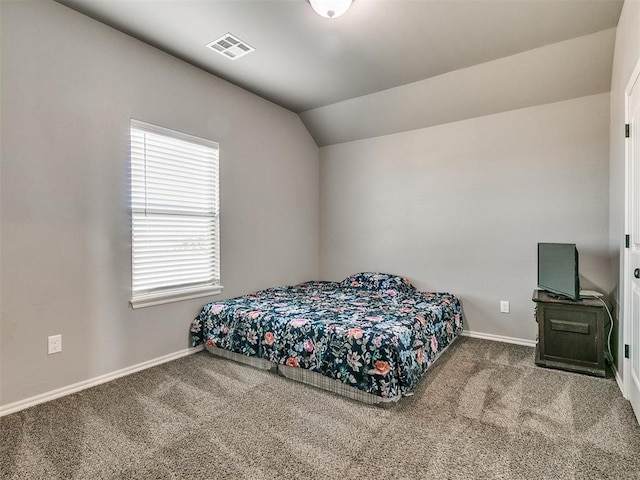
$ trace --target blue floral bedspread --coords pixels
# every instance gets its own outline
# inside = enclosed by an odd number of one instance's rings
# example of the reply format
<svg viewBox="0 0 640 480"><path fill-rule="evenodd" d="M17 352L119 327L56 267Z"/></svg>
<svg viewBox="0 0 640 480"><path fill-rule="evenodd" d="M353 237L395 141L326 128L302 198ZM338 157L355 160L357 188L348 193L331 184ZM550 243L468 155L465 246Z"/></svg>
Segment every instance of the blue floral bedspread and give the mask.
<svg viewBox="0 0 640 480"><path fill-rule="evenodd" d="M368 273L349 277L342 282L308 282L297 285L272 288L239 297L205 305L191 325L192 345L203 343L240 354L259 357L275 363L311 370L382 398L394 398L411 391L440 352L451 343L462 330L461 304L456 297L447 293L431 293L416 291L405 278ZM401 279L399 285L389 281L389 277Z"/></svg>

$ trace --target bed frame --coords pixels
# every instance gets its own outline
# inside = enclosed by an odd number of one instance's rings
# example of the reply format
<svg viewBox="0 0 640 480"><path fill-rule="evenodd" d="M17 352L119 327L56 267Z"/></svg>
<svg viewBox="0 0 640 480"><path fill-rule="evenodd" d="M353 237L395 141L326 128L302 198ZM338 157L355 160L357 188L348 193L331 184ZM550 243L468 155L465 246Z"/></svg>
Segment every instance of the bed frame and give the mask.
<svg viewBox="0 0 640 480"><path fill-rule="evenodd" d="M233 352L213 346L205 346L206 350L215 356L263 370L269 371L295 381L317 388L363 403L371 405L377 405L388 408L396 404L401 399L403 395L387 398L380 397L345 384L338 380L327 377L321 374L307 369L297 368L271 362L262 358L249 356ZM459 334L450 344L438 353L434 360L434 364L446 350L453 345L460 336ZM410 396L414 393L409 393L404 396Z"/></svg>

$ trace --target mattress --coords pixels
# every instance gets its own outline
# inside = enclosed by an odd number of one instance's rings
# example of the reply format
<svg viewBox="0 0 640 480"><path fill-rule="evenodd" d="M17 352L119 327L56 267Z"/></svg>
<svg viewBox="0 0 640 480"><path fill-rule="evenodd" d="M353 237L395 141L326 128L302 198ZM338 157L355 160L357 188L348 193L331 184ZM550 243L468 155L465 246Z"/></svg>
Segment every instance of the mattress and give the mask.
<svg viewBox="0 0 640 480"><path fill-rule="evenodd" d="M459 299L450 293L419 292L405 278L384 274L367 272L349 277L341 282L308 282L292 286L275 287L246 295L205 305L191 325L192 345L204 344L209 351L235 360L247 358L245 362L261 368L276 369L283 375L369 403L396 401L404 395L409 395L422 376L440 354L462 331L462 311Z"/></svg>

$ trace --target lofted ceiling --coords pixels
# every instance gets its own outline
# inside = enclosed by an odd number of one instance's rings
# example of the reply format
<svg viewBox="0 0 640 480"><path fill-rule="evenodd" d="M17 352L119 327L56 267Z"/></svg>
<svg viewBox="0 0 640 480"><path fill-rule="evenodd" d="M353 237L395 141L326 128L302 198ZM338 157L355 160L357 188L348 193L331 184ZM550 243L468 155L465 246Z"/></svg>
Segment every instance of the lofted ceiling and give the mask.
<svg viewBox="0 0 640 480"><path fill-rule="evenodd" d="M331 19L319 17L305 0L56 0L61 3L182 59L213 74L297 113L320 110L330 105L440 76L444 74L615 27L621 11L623 0L355 0L350 10L342 17ZM229 60L205 46L228 31L255 48L255 52L235 60ZM330 138L318 144L332 143Z"/></svg>

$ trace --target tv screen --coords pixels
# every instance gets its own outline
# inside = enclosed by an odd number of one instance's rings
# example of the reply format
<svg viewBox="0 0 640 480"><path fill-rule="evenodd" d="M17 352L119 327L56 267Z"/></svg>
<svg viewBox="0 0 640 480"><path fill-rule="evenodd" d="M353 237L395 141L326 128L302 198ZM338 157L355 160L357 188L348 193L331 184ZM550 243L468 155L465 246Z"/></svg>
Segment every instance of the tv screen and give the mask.
<svg viewBox="0 0 640 480"><path fill-rule="evenodd" d="M546 291L551 294L571 299L576 301L580 299L579 270L578 252L575 244L553 243L538 243L538 288Z"/></svg>

